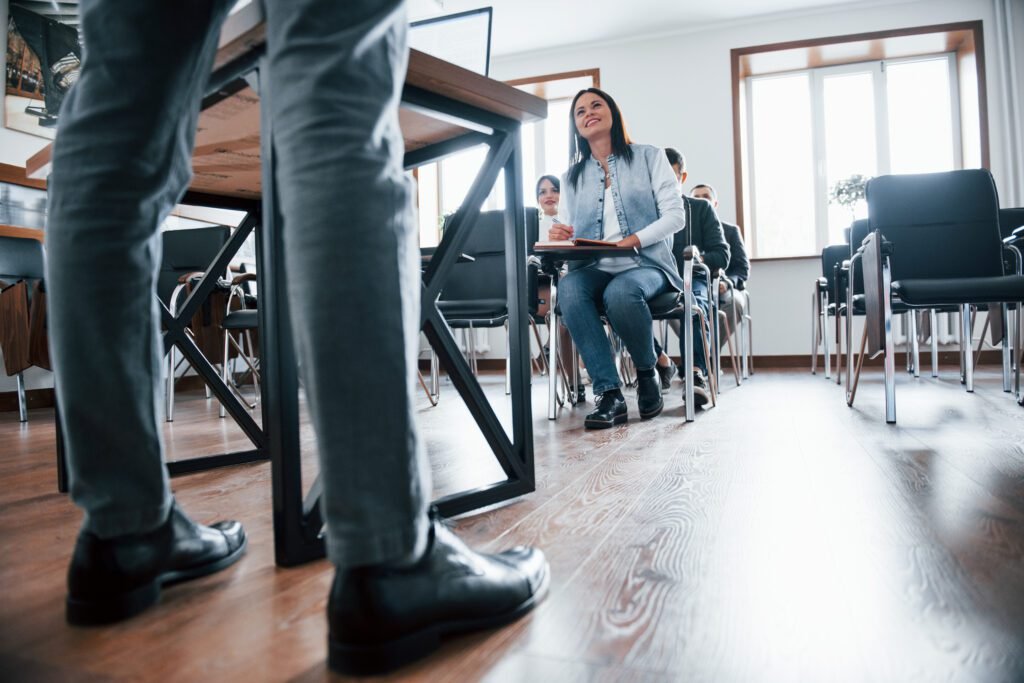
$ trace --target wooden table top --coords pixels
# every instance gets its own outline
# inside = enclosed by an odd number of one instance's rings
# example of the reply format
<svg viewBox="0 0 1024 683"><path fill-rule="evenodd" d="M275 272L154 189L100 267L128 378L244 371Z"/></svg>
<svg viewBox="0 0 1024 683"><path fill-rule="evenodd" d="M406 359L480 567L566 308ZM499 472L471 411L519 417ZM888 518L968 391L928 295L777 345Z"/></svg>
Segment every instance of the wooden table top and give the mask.
<svg viewBox="0 0 1024 683"><path fill-rule="evenodd" d="M190 189L197 192L228 197L259 198L260 192L259 98L251 88L246 87L205 109L200 115L193 158L194 177ZM488 112L525 123L544 119L548 113L546 101L498 81L483 76L413 49L410 54L406 84L471 105ZM222 31L215 69L264 44L265 34L261 5L253 2L229 17ZM460 136L471 131L452 118L403 104L399 114L407 152ZM49 145L26 161L28 178L45 179L50 170L53 145Z"/></svg>

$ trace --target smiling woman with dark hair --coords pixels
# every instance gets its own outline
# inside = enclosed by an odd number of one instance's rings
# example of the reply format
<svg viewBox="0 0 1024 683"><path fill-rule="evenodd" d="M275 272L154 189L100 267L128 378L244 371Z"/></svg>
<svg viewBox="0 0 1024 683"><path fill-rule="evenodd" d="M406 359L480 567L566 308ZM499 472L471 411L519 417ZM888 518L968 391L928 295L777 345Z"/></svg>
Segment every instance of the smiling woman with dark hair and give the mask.
<svg viewBox="0 0 1024 683"><path fill-rule="evenodd" d="M627 421L627 411L610 344L601 320L602 313L625 344L637 368L639 414L644 420L660 414L663 406L660 383L656 376L651 314L647 301L669 290L683 290L671 248L671 236L684 227L685 218L676 179L661 148L631 143L618 105L607 93L595 87L578 92L570 109L570 167L562 186L559 214L563 222L554 224L548 234L550 240L585 238L616 242L617 246L636 248L634 255L570 262L570 271L560 283L559 294L563 316L591 376L595 395L602 395L596 410L585 418L585 428L607 428Z"/></svg>

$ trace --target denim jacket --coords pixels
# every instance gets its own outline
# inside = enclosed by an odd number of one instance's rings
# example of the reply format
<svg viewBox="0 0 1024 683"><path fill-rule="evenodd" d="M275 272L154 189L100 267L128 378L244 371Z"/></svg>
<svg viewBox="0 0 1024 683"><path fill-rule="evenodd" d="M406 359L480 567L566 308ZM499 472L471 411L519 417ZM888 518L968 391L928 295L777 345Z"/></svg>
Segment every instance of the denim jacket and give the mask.
<svg viewBox="0 0 1024 683"><path fill-rule="evenodd" d="M672 287L681 292L683 285L671 247L673 234L685 227L685 214L677 182L663 150L650 145L632 144L633 159L630 163L611 154L607 160L611 178L610 189L622 234L626 236L635 233L640 241L639 260L645 265L657 267L665 273ZM603 239L603 224L604 172L599 162L592 157L586 162L575 189L566 174L562 180L559 212L562 222L574 227L574 238ZM570 261L570 269L593 266L597 261Z"/></svg>

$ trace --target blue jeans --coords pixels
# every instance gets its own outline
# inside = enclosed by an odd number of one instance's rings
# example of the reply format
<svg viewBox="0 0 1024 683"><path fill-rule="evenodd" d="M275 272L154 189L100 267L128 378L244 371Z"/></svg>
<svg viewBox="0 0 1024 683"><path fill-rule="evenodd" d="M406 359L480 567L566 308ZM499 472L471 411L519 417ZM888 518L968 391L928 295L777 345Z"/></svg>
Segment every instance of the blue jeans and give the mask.
<svg viewBox="0 0 1024 683"><path fill-rule="evenodd" d="M267 65L260 77L260 94L273 122L274 174L285 249L287 285L299 364L318 441L329 558L342 568L406 558L426 546L431 473L414 422L414 394L418 349L420 274L410 185L402 169L404 149L397 112L407 61L405 11L401 0L266 0ZM80 78L62 106L49 187L48 285L54 370L68 450L72 499L85 511L84 528L104 538L156 529L166 518L172 501L162 457L160 393L164 363L154 284L161 258L158 227L189 185L198 111L230 0L120 2L85 0L80 5L86 51ZM339 325L339 301L347 318L362 321L359 325Z"/></svg>
<svg viewBox="0 0 1024 683"><path fill-rule="evenodd" d="M657 268L640 266L615 275L590 267L570 271L559 283L558 298L560 311L591 377L595 394L601 394L622 385L616 369L612 348L600 318L602 310L615 333L621 338L638 369L643 370L654 368L656 360L651 332L653 323L647 301L669 290L668 278Z"/></svg>

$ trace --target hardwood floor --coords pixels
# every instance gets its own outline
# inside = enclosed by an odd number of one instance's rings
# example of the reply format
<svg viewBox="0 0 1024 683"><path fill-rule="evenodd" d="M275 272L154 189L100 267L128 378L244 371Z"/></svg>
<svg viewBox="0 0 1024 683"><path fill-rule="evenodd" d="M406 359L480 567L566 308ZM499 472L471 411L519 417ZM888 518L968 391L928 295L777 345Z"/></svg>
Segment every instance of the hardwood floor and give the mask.
<svg viewBox="0 0 1024 683"><path fill-rule="evenodd" d="M975 395L965 394L952 368L941 379L898 377L898 426L884 424L880 372L868 368L854 410L846 408L841 388L803 371L761 371L743 387L726 387L719 405L686 425L676 383L661 418L591 434L582 430L583 407L546 421L545 384L538 379L533 390L538 491L506 506L457 520L458 533L477 547L496 549L521 542L541 545L554 571L550 596L533 614L508 628L451 641L441 652L391 678L418 681L1024 681L1024 410L1003 393L992 369L981 371ZM72 629L63 621L64 573L81 515L55 488L52 411L39 408L22 427L13 413L0 413L0 680L316 681L326 679L324 605L332 569L323 561L290 570L273 564L269 465L255 464L175 478L172 485L185 508L197 519L239 518L251 537L247 558L224 573L167 590L160 606L128 622L104 629ZM450 384L435 409L423 397L419 412L439 494L496 480L502 474ZM175 423L166 430L169 457L245 448L247 439L199 393L179 395ZM509 417L500 374L484 378L487 394L506 425ZM314 436L304 426L305 474L315 474Z"/></svg>

